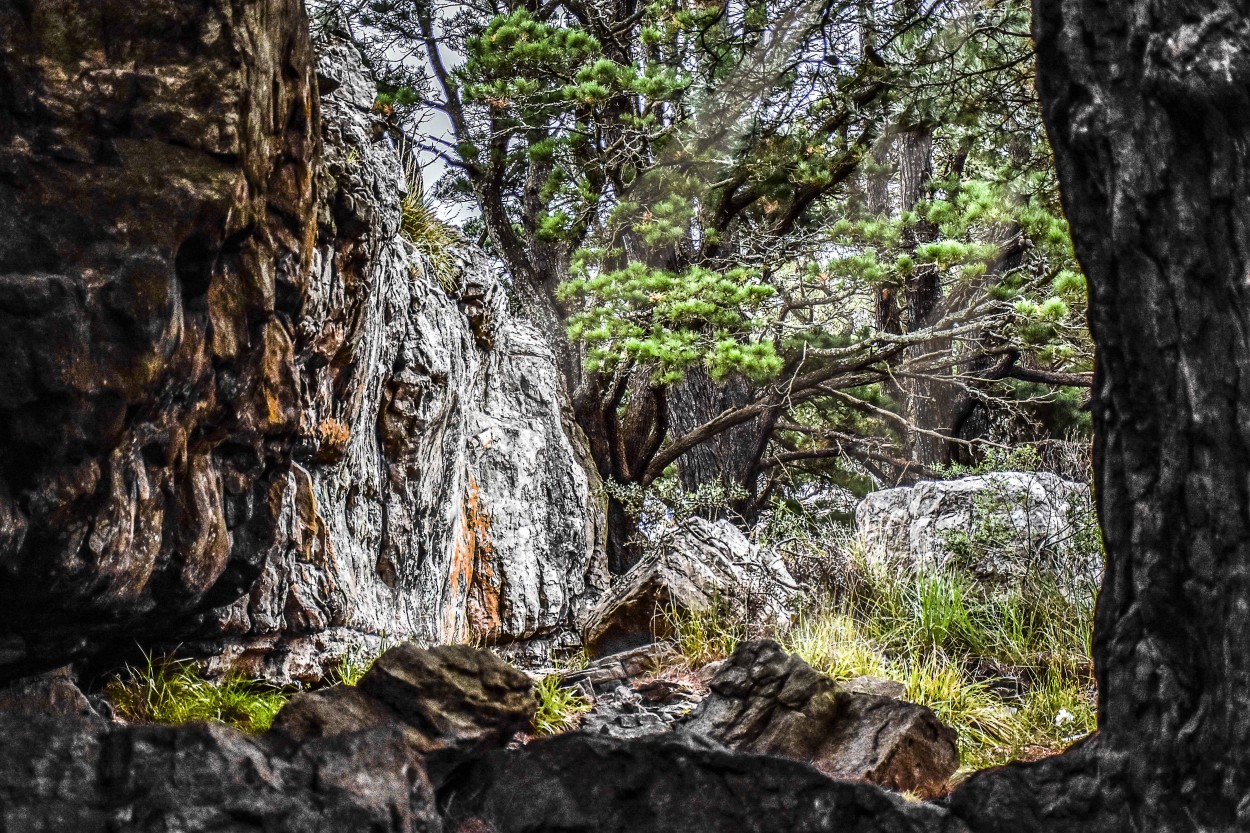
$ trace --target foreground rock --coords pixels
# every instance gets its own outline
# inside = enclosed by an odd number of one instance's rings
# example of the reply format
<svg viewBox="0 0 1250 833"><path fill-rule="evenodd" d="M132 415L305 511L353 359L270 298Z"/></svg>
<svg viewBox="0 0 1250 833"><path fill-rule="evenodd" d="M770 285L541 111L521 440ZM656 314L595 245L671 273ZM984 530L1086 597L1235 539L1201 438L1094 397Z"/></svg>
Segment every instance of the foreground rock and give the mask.
<svg viewBox="0 0 1250 833"><path fill-rule="evenodd" d="M0 831L7 833L170 833L251 833L347 833L352 830L379 833L435 833L443 828L434 808L433 791L421 767L398 730L384 729L298 743L277 739L249 737L222 726L156 727L112 727L97 721L0 717Z"/></svg>
<svg viewBox="0 0 1250 833"><path fill-rule="evenodd" d="M894 833L904 831L962 831L962 826L937 807L909 804L869 785L832 781L807 765L783 759L732 753L697 737L670 736L630 741L574 733L531 743L519 749L496 751L461 769L438 796L450 830L480 833L529 833L558 830L562 833L670 833L675 830L696 833L804 833L820 831L854 831L858 833Z"/></svg>
<svg viewBox="0 0 1250 833"><path fill-rule="evenodd" d="M298 739L333 737L381 727L395 727L435 776L474 753L507 743L514 735L528 728L537 707L531 678L496 657L492 652L460 646L440 646L428 650L405 644L385 652L355 687L339 686L294 696L279 714L272 729L275 734Z"/></svg>
<svg viewBox="0 0 1250 833"><path fill-rule="evenodd" d="M807 762L833 778L862 779L893 790L930 798L943 793L959 762L956 732L940 722L929 708L887 697L842 690L828 677L821 675L796 656L786 654L775 641L763 640L742 645L709 683L711 692L683 727L685 731L702 734L739 751L775 755Z"/></svg>
<svg viewBox="0 0 1250 833"><path fill-rule="evenodd" d="M33 717L68 717L82 719L102 719L101 715L72 679L68 667L49 673L22 678L0 686L0 716L19 715Z"/></svg>
<svg viewBox="0 0 1250 833"><path fill-rule="evenodd" d="M789 622L788 603L798 589L780 558L755 546L727 520L714 523L697 517L661 534L651 545L651 551L619 579L588 613L581 630L584 646L591 655L601 655L631 648L670 635L665 613L673 612L679 615L720 605L728 607L732 614L773 626Z"/></svg>
<svg viewBox="0 0 1250 833"><path fill-rule="evenodd" d="M403 179L387 124L373 109L376 89L353 46L331 36L315 60L301 0L68 0L56 4L0 3L0 426L0 680L86 659L108 665L141 639L217 657L212 667L279 681L319 678L354 648L377 649L382 634L432 643L469 640L573 642L576 614L606 584L599 487L572 423L556 362L533 328L509 315L493 262L469 244L450 241L437 268L399 236Z"/></svg>
<svg viewBox="0 0 1250 833"><path fill-rule="evenodd" d="M1065 586L1080 584L1094 587L1100 579L1103 563L1089 487L1048 473L1001 472L947 481L923 481L914 486L881 490L867 495L855 511L856 528L868 560L893 567L958 568L987 580L1017 582L1031 571L1042 570Z"/></svg>

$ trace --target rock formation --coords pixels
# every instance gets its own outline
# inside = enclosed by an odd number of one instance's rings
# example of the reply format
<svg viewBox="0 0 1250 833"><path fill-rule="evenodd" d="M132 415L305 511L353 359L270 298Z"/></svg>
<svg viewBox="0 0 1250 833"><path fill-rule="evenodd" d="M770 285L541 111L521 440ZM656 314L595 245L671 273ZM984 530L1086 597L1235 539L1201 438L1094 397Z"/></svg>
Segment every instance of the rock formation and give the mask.
<svg viewBox="0 0 1250 833"><path fill-rule="evenodd" d="M855 509L855 526L867 559L898 569L955 567L989 581L1016 582L1031 572L1043 570L1066 585L1078 582L1092 586L1101 578L1102 564L1089 487L1045 472L1000 472L945 481L922 481L913 486L885 489L870 493Z"/></svg>
<svg viewBox="0 0 1250 833"><path fill-rule="evenodd" d="M216 656L215 665L280 680L315 677L361 642L554 639L571 631L577 605L604 584L599 487L585 466L553 360L532 328L508 314L494 265L466 243L448 254L452 266L439 276L398 234L403 183L398 157L354 48L330 39L316 64L299 0L261 0L240 11L223 0L7 4L0 12L0 431L0 679L85 659L107 665L141 638Z"/></svg>
<svg viewBox="0 0 1250 833"><path fill-rule="evenodd" d="M582 627L583 643L590 654L597 656L628 649L667 635L671 631L664 617L724 605L733 615L758 625L773 626L788 624L790 615L788 603L799 589L779 556L754 546L743 533L727 521L712 522L696 516L672 528L661 531L648 546L648 551L633 567L614 581L611 587L588 612Z"/></svg>
<svg viewBox="0 0 1250 833"><path fill-rule="evenodd" d="M682 728L686 731L704 735L738 751L775 755L807 762L831 777L864 780L898 791L931 798L943 792L959 764L955 732L940 722L931 709L901 700L840 689L831 679L815 671L798 657L786 654L774 641L762 640L741 645L710 682L711 692Z"/></svg>
<svg viewBox="0 0 1250 833"><path fill-rule="evenodd" d="M195 625L194 613L238 597L256 581L278 526L277 514L300 424L296 327L313 257L314 180L319 158L319 107L306 22L299 0L264 0L241 7L221 2L103 0L90 3L5 3L0 12L0 415L0 677L100 654L148 629L179 639Z"/></svg>
<svg viewBox="0 0 1250 833"><path fill-rule="evenodd" d="M326 157L319 181L322 208L307 297L296 326L303 340L301 418L307 434L281 499L279 534L259 582L245 599L218 616L220 662L271 678L310 677L357 645L412 639L431 643L473 640L504 643L522 639L571 637L578 605L607 585L598 483L592 467L586 467L553 356L532 326L509 313L497 266L466 242L447 253L450 268L440 271L399 234L404 177L397 152L373 106L374 90L355 48L329 34L318 52Z"/></svg>

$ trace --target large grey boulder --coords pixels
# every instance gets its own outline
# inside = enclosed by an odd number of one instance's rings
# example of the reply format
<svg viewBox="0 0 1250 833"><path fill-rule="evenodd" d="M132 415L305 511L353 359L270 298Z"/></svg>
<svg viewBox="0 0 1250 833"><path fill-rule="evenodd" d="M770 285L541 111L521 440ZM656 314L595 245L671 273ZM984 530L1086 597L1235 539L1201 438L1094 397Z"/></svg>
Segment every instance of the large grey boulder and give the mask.
<svg viewBox="0 0 1250 833"><path fill-rule="evenodd" d="M1000 472L946 481L923 481L913 486L881 490L867 495L855 510L856 531L868 562L904 569L957 568L987 580L1014 582L1040 569L1069 586L1076 582L1093 587L1100 579L1103 561L1089 487L1045 472Z"/></svg>
<svg viewBox="0 0 1250 833"><path fill-rule="evenodd" d="M608 583L599 481L587 459L553 355L534 328L508 311L498 265L467 241L452 242L434 265L399 234L404 183L398 154L373 106L375 89L354 46L332 36L319 46L318 77L330 81L321 99L325 162L319 180L323 203L313 264L296 327L310 354L302 369L304 452L271 499L278 519L278 543L267 551L262 575L245 599L218 613L198 651L217 654L213 665L271 679L315 679L352 651L376 652L383 643L411 639L428 645L449 642L575 644L575 617Z"/></svg>
<svg viewBox="0 0 1250 833"><path fill-rule="evenodd" d="M696 517L656 534L643 558L619 578L587 614L582 627L582 640L590 655L601 655L633 647L669 634L668 613L681 614L720 605L728 608L731 615L749 618L757 624L779 626L789 622L789 604L799 588L777 554L754 545L728 521L713 522Z"/></svg>
<svg viewBox="0 0 1250 833"><path fill-rule="evenodd" d="M807 762L831 777L868 781L893 790L930 798L943 792L959 764L956 733L926 707L897 699L845 690L769 639L742 644L712 679L709 694L683 727L684 731L705 735L737 751L779 756Z"/></svg>

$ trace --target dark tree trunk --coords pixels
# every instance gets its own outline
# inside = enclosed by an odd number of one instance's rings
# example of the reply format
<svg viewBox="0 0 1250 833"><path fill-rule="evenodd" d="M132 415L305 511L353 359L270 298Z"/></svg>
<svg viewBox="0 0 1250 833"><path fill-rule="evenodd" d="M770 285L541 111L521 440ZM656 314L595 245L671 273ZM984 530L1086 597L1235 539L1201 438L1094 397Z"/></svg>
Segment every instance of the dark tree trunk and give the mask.
<svg viewBox="0 0 1250 833"><path fill-rule="evenodd" d="M1109 561L1097 612L1094 651L1100 691L1099 734L1081 748L1050 762L976 776L952 798L953 808L977 829L1055 830L1250 830L1250 438L1250 168L1250 3L1038 0L1035 21L1040 89L1077 250L1090 284L1090 323L1098 349L1094 402L1096 491Z"/></svg>
<svg viewBox="0 0 1250 833"><path fill-rule="evenodd" d="M769 433L762 418L756 418L728 430L688 451L676 464L683 489L693 491L704 485L720 484L728 490L741 489L739 497L726 503L725 507L712 507L703 513L710 518L731 517L749 522L754 520L756 483L759 472L759 463ZM746 380L735 377L718 384L703 368L693 368L673 390L670 399L670 417L675 433L679 435L697 428L725 411L747 405L752 401L752 392Z"/></svg>
<svg viewBox="0 0 1250 833"><path fill-rule="evenodd" d="M951 425L953 403L949 386L927 378L905 378L900 380L905 416L915 429L909 438L909 456L912 461L929 469L949 462L948 444L939 433ZM899 138L900 209L904 212L913 211L927 195L932 177L932 129L926 125L902 133ZM905 331L915 332L932 324L940 312L942 289L939 270L930 264L916 268L905 284ZM908 233L910 246L914 248L935 238L936 230L930 223L921 221L913 225ZM949 341L931 340L907 349L906 355L913 358L949 350Z"/></svg>

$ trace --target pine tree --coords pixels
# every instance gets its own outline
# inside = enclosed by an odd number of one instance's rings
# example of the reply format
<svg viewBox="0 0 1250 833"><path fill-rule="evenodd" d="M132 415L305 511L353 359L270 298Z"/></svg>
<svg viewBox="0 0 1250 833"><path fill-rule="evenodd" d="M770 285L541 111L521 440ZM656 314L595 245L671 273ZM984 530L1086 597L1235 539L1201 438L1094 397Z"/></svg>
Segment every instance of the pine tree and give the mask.
<svg viewBox="0 0 1250 833"><path fill-rule="evenodd" d="M1090 350L1081 325L1085 285L1075 264L1032 88L1032 56L1023 1L943 4L846 0L727 3L684 0L458 4L454 15L423 0L377 0L354 6L359 31L383 73L383 95L401 114L440 111L451 123L450 137L428 136L428 148L449 166L437 194L472 206L474 230L503 262L526 311L556 348L579 422L605 479L644 487L675 472L689 487L713 479L741 496L733 508L747 518L794 483L813 477L862 486L865 474L890 482L924 475L970 445L958 426L977 408L1027 418L1037 400L1054 410L1054 385L1088 385ZM617 499L610 508L615 568L628 566L635 518ZM397 43L418 56L414 61L396 61Z"/></svg>

